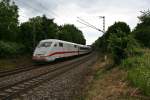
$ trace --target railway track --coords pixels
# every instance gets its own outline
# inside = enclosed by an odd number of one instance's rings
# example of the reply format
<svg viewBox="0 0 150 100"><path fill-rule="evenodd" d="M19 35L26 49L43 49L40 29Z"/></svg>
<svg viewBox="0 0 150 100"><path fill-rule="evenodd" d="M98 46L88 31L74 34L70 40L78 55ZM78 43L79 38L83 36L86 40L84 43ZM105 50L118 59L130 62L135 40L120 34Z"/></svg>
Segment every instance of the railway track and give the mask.
<svg viewBox="0 0 150 100"><path fill-rule="evenodd" d="M48 81L66 72L69 70L70 70L91 59L93 55L94 54L91 54L84 56L80 58L77 58L79 59L71 62L68 62L68 63L53 67L52 69L45 72L37 75L33 77L28 78L24 80L19 81L13 84L8 85L4 86L1 86L0 89L0 96L1 100L10 100L10 99L20 95L20 94L28 91L33 88L38 86L43 83Z"/></svg>
<svg viewBox="0 0 150 100"><path fill-rule="evenodd" d="M18 67L14 69L10 70L0 71L0 78L3 77L9 76L15 74L16 74L27 71L35 69L42 67L43 67L47 64L39 64L41 65L35 64L34 63L30 65L21 65L24 67ZM46 65L52 66L50 65L54 65L58 63L63 63L63 62L68 60L66 59L62 59L64 60L59 60L52 62L50 62ZM70 60L75 58L71 57L70 56Z"/></svg>
<svg viewBox="0 0 150 100"><path fill-rule="evenodd" d="M24 67L18 68L14 68L16 69L10 70L0 71L0 79L2 77L9 76L10 75L19 73L25 71L31 70L35 68L36 68L34 64L31 65L29 65Z"/></svg>

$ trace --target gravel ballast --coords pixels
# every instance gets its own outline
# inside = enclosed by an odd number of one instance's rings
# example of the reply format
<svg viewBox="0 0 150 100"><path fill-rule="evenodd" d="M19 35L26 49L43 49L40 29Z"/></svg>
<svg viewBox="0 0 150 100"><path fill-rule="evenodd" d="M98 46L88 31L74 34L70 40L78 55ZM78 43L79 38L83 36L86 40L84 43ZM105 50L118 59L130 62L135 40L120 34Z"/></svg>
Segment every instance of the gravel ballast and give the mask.
<svg viewBox="0 0 150 100"><path fill-rule="evenodd" d="M80 95L81 94L81 90L82 86L85 76L89 70L89 67L96 61L97 57L98 56L95 56L91 58L91 59L84 63L79 66L77 66L74 68L56 77L49 81L44 83L37 87L32 89L29 91L20 95L16 98L13 100L72 100L76 98L76 96Z"/></svg>

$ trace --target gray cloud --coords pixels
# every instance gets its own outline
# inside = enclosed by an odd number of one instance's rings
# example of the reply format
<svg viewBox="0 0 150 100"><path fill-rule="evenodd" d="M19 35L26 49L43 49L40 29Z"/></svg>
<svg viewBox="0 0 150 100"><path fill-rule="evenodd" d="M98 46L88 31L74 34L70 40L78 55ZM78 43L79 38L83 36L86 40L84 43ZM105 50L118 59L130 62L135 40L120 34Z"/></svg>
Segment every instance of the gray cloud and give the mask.
<svg viewBox="0 0 150 100"><path fill-rule="evenodd" d="M42 3L41 0L23 0L25 1L21 0L15 0L15 3L19 6L20 10L20 11L24 10L29 14L24 14L28 16L33 16L37 15L46 14L48 16L56 16L54 12L57 7L57 5L56 0L52 0L50 1L46 0L42 0Z"/></svg>

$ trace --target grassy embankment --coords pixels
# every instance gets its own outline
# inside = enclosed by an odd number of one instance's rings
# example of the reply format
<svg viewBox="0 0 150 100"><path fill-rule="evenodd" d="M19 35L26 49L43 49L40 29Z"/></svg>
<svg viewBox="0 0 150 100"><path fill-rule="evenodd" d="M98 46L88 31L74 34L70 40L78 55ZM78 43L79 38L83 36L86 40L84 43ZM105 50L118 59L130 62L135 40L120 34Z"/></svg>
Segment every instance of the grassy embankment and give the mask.
<svg viewBox="0 0 150 100"><path fill-rule="evenodd" d="M144 54L140 56L136 56L131 58L125 59L122 63L122 68L123 66L126 70L127 69L128 74L127 78L130 82L130 83L136 87L138 87L139 90L142 91L143 94L149 96L150 98L150 50L148 49L147 49L143 50L143 52Z"/></svg>
<svg viewBox="0 0 150 100"><path fill-rule="evenodd" d="M9 70L10 70L20 67L26 66L32 64L32 57L29 55L22 55L22 56L7 58L0 58L0 71Z"/></svg>
<svg viewBox="0 0 150 100"><path fill-rule="evenodd" d="M117 67L113 67L112 69L108 69L109 67L107 66L113 62L108 59L105 61L106 60L99 59L93 67L92 69L92 73L88 77L92 77L92 79L90 78L89 84L87 86L84 90L85 93L83 94L82 99L85 100L150 100L150 50L144 50L144 51L143 55L141 55L126 59Z"/></svg>

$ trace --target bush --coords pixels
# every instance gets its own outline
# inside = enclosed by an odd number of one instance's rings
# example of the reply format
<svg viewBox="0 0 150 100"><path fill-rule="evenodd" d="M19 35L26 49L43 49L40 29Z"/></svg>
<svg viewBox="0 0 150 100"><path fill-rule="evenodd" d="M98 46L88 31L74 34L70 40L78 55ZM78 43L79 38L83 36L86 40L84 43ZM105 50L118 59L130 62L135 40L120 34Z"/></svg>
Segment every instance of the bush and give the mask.
<svg viewBox="0 0 150 100"><path fill-rule="evenodd" d="M135 35L135 37L139 42L140 43L144 46L150 48L150 32L149 28L150 30L150 25L148 26L142 27L137 29L133 32Z"/></svg>
<svg viewBox="0 0 150 100"><path fill-rule="evenodd" d="M144 94L149 95L150 97L150 69L148 69L143 66L139 66L139 67L133 69L128 72L128 80L134 85L144 92Z"/></svg>
<svg viewBox="0 0 150 100"><path fill-rule="evenodd" d="M24 47L25 49L24 45L15 43L9 42L0 41L0 57L9 57L7 56L11 57L9 56L15 56L24 52Z"/></svg>
<svg viewBox="0 0 150 100"><path fill-rule="evenodd" d="M145 51L145 52L146 53L141 56L137 56L130 58L124 60L122 64L123 67L127 69L128 69L128 80L134 85L143 91L146 95L150 96L150 53L149 51Z"/></svg>
<svg viewBox="0 0 150 100"><path fill-rule="evenodd" d="M115 33L111 34L108 40L108 50L111 52L114 59L116 63L120 63L122 59L127 58L127 57L135 55L137 52L138 54L138 49L136 49L140 46L138 44L132 35L133 34L126 34L126 33L119 30L118 29L117 33Z"/></svg>

